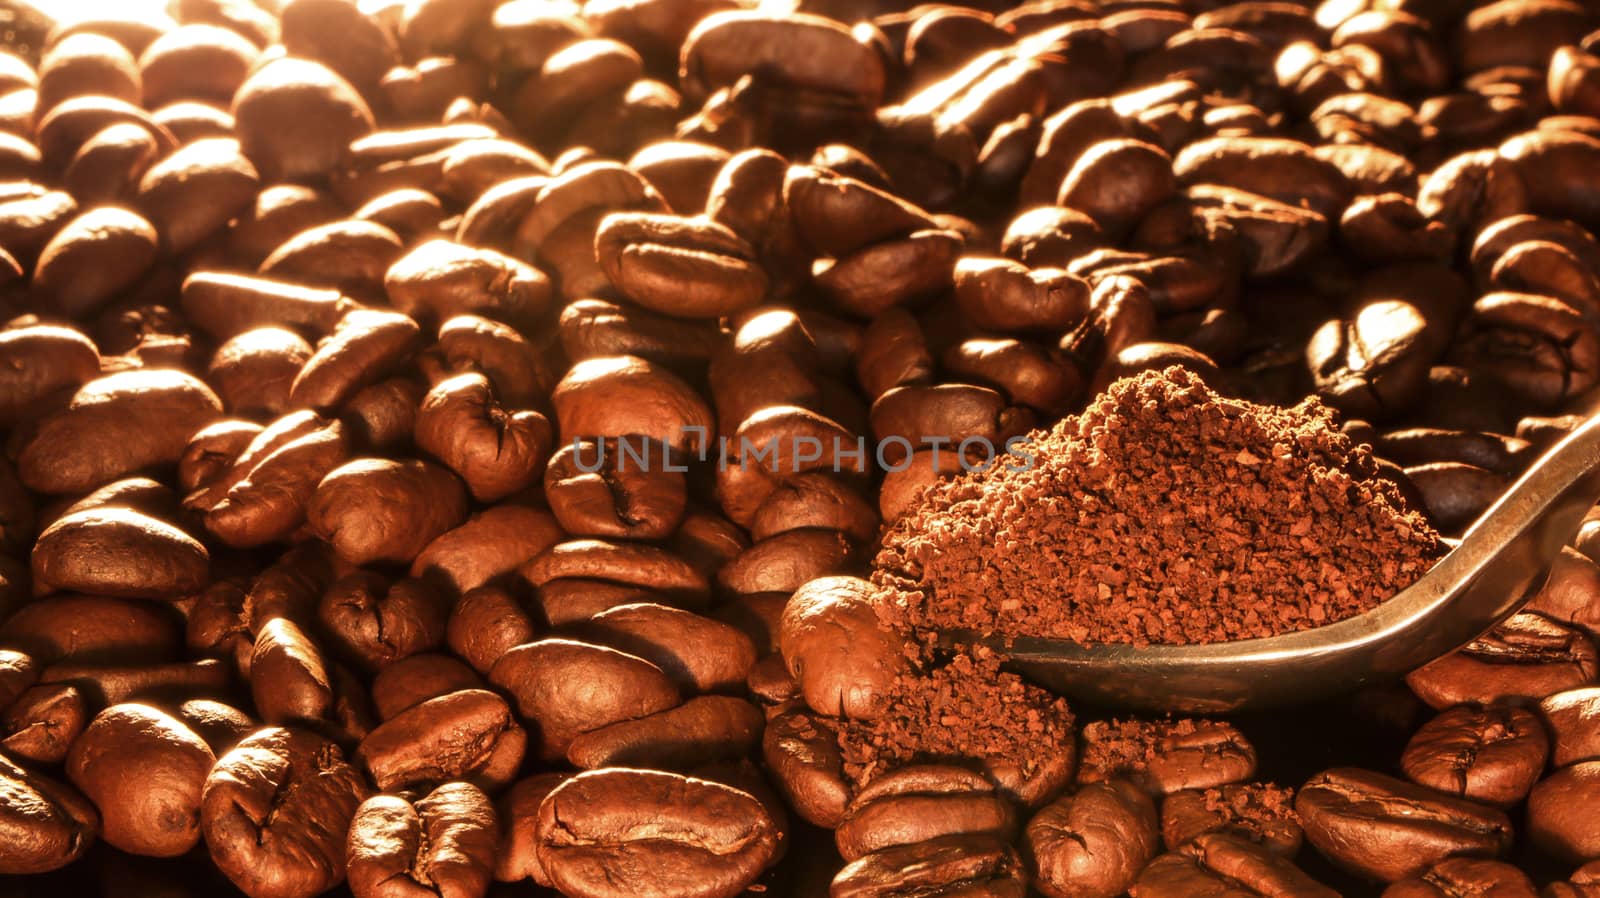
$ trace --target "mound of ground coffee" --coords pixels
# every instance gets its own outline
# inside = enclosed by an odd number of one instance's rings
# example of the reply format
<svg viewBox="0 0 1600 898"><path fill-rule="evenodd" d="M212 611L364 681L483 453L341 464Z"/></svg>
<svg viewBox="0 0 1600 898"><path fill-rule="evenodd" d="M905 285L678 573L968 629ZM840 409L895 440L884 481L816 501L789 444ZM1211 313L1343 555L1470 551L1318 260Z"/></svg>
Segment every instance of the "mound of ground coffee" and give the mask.
<svg viewBox="0 0 1600 898"><path fill-rule="evenodd" d="M1074 751L1073 718L1064 700L1010 672L1001 671L1001 660L991 650L977 646L958 651L952 658L931 669L896 679L886 712L870 720L842 720L838 738L847 776L860 787L878 775L912 762L979 760L987 764L1014 766L1021 779L1030 780L1047 773L1040 767L1053 764L1069 771Z"/></svg>
<svg viewBox="0 0 1600 898"><path fill-rule="evenodd" d="M1395 485L1381 478L1371 452L1338 431L1331 411L1314 398L1287 409L1221 397L1184 368L1169 368L1117 381L1082 413L1032 435L1022 447L1032 462L1013 459L937 484L885 534L872 579L893 593L883 605L887 625L914 630L959 629L1000 635L1063 638L1085 643L1184 644L1239 640L1316 627L1364 612L1416 580L1443 551L1438 535L1420 514L1407 509Z"/></svg>

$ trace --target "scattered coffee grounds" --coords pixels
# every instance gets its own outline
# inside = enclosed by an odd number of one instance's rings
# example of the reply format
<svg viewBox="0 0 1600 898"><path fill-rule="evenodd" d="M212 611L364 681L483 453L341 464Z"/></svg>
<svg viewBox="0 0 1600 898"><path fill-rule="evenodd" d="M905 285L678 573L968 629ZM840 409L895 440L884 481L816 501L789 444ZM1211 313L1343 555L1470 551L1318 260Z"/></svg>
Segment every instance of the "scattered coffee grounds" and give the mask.
<svg viewBox="0 0 1600 898"><path fill-rule="evenodd" d="M889 530L874 564L874 580L894 593L884 604L889 625L913 629L960 629L1010 636L1054 637L1086 643L1183 644L1239 640L1316 627L1364 612L1419 578L1441 552L1441 539L1421 515L1407 509L1396 487L1380 477L1373 455L1336 429L1332 411L1313 398L1287 409L1220 397L1191 372L1175 367L1118 381L1079 415L1032 434L1023 448L1033 459L1012 458L939 484Z"/></svg>
<svg viewBox="0 0 1600 898"><path fill-rule="evenodd" d="M1237 783L1207 789L1182 791L1166 797L1161 808L1163 837L1170 850L1205 833L1220 832L1279 850L1291 856L1301 843L1302 835L1293 803L1294 790L1268 783Z"/></svg>
<svg viewBox="0 0 1600 898"><path fill-rule="evenodd" d="M1073 753L1073 718L1064 700L1000 668L1001 658L982 646L958 651L952 659L931 670L897 678L885 713L871 720L844 720L839 731L839 744L845 763L845 772L859 788L877 775L911 762L979 760L991 764L1017 765L1022 779L1035 778L1041 765L1058 765Z"/></svg>
<svg viewBox="0 0 1600 898"><path fill-rule="evenodd" d="M1239 730L1225 721L1188 718L1159 719L1097 720L1082 726L1077 781L1082 784L1118 778L1127 779L1155 794L1168 794L1188 789L1205 789L1247 778L1255 771L1255 749Z"/></svg>

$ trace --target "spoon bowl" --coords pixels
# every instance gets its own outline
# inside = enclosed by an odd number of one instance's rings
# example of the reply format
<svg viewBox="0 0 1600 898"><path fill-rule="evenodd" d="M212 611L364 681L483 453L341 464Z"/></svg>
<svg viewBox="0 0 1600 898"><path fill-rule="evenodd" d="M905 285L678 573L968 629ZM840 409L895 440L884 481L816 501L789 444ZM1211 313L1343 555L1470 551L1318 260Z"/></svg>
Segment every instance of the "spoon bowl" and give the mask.
<svg viewBox="0 0 1600 898"><path fill-rule="evenodd" d="M1032 638L989 641L1002 650L1020 672L1061 694L1107 706L1147 711L1220 712L1297 704L1401 676L1468 643L1521 608L1543 584L1556 557L1600 495L1600 416L1592 417L1537 460L1424 576L1380 605L1360 615L1322 627L1265 638L1197 645L1081 644L1065 640Z"/></svg>

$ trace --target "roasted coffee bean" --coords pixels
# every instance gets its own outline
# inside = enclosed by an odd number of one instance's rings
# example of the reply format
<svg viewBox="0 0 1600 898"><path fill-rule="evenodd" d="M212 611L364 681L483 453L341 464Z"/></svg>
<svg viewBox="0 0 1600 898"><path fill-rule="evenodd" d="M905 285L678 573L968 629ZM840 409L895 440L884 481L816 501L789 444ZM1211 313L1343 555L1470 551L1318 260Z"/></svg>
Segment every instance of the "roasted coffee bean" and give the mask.
<svg viewBox="0 0 1600 898"><path fill-rule="evenodd" d="M848 568L854 550L843 533L827 528L788 529L751 545L718 570L717 581L728 593L739 594L792 591L835 570Z"/></svg>
<svg viewBox="0 0 1600 898"><path fill-rule="evenodd" d="M676 707L633 720L620 721L578 735L567 749L567 760L581 770L608 767L644 767L691 772L694 768L714 762L742 759L760 740L764 716L757 707L744 699L725 696L700 696Z"/></svg>
<svg viewBox="0 0 1600 898"><path fill-rule="evenodd" d="M257 170L242 153L238 141L230 138L213 138L192 141L150 167L138 183L137 203L160 234L165 245L171 252L183 252L193 248L222 229L256 198L260 185Z"/></svg>
<svg viewBox="0 0 1600 898"><path fill-rule="evenodd" d="M509 706L496 694L480 689L466 689L423 701L389 718L366 735L357 752L357 762L365 766L380 789L388 791L456 780L467 780L492 791L509 783L521 763L527 736L514 719Z"/></svg>
<svg viewBox="0 0 1600 898"><path fill-rule="evenodd" d="M87 725L93 710L85 694L71 685L51 684L34 687L23 692L0 713L0 749L22 761L45 765L58 764L66 759L71 746Z"/></svg>
<svg viewBox="0 0 1600 898"><path fill-rule="evenodd" d="M313 353L311 345L294 332L281 328L257 328L235 336L218 347L207 370L207 381L214 385L225 407L234 414L264 413L276 415L289 411L289 392L296 375Z"/></svg>
<svg viewBox="0 0 1600 898"><path fill-rule="evenodd" d="M298 374L290 388L290 401L295 406L328 410L343 404L362 388L370 385L415 354L421 343L420 327L410 318L393 312L358 310L346 314L338 323L332 335L322 342Z"/></svg>
<svg viewBox="0 0 1600 898"><path fill-rule="evenodd" d="M668 537L677 527L685 511L687 499L686 478L674 466L659 463L666 455L665 446L652 446L642 438L620 438L601 441L576 440L559 448L544 471L544 492L552 511L569 534L647 539Z"/></svg>
<svg viewBox="0 0 1600 898"><path fill-rule="evenodd" d="M1061 331L1076 325L1088 311L1089 287L1084 281L1056 268L1030 270L1019 263L1003 260L969 257L958 263L955 272L955 295L962 312L977 326L1004 331Z"/></svg>
<svg viewBox="0 0 1600 898"><path fill-rule="evenodd" d="M378 795L367 799L356 811L348 835L348 876L352 894L360 898L388 898L423 890L442 896L483 896L491 882L499 833L493 805L483 791L468 783L446 783L416 801L393 795Z"/></svg>
<svg viewBox="0 0 1600 898"><path fill-rule="evenodd" d="M907 765L877 778L857 793L836 830L834 839L844 860L853 861L874 852L955 834L992 834L1005 840L1014 837L1018 825L1012 805L983 775L959 766L931 765Z"/></svg>
<svg viewBox="0 0 1600 898"><path fill-rule="evenodd" d="M201 791L215 761L211 748L183 722L152 706L122 703L99 712L73 744L65 766L67 775L100 810L102 837L115 848L135 854L162 857L181 856L200 841Z"/></svg>
<svg viewBox="0 0 1600 898"><path fill-rule="evenodd" d="M372 572L357 572L337 580L323 597L318 609L319 621L335 646L364 668L377 669L413 654L434 648L443 643L448 612L447 600L425 581L408 579L391 582Z"/></svg>
<svg viewBox="0 0 1600 898"><path fill-rule="evenodd" d="M537 753L546 760L563 759L576 736L610 724L635 719L677 706L681 700L678 689L660 668L636 656L621 651L571 640L545 639L512 648L497 661L489 673L489 681L512 696L522 718L538 725Z"/></svg>
<svg viewBox="0 0 1600 898"><path fill-rule="evenodd" d="M425 396L417 414L415 436L418 447L440 459L464 480L475 499L489 503L519 491L535 481L547 458L553 438L549 422L538 411L508 411L497 403L488 379L483 374L462 374L439 383Z"/></svg>
<svg viewBox="0 0 1600 898"><path fill-rule="evenodd" d="M707 219L689 219L650 213L614 213L603 219L597 232L595 251L613 285L627 298L647 308L679 317L694 318L732 315L758 303L767 291L768 278L755 259L755 251L728 228Z"/></svg>
<svg viewBox="0 0 1600 898"><path fill-rule="evenodd" d="M1421 699L1437 710L1466 702L1535 701L1558 692L1593 683L1597 673L1596 650L1592 640L1583 632L1571 629L1536 614L1524 612L1512 616L1490 632L1462 648L1407 675L1407 683Z"/></svg>
<svg viewBox="0 0 1600 898"><path fill-rule="evenodd" d="M49 325L37 325L0 330L0 398L0 422L12 424L36 413L60 391L74 390L99 375L100 354L93 342L77 330Z"/></svg>
<svg viewBox="0 0 1600 898"><path fill-rule="evenodd" d="M369 458L354 460L331 471L322 479L307 507L307 520L314 532L327 539L341 558L353 564L386 561L409 564L432 540L463 521L467 516L466 495L461 483L448 470L427 462Z"/></svg>
<svg viewBox="0 0 1600 898"><path fill-rule="evenodd" d="M1405 475L1421 498L1423 507L1436 527L1445 532L1458 532L1474 521L1489 508L1510 483L1510 479L1502 474L1463 462L1442 461L1405 467Z"/></svg>
<svg viewBox="0 0 1600 898"><path fill-rule="evenodd" d="M530 878L539 885L549 887L550 881L537 855L536 823L540 805L548 794L573 774L552 772L536 774L516 782L496 799L500 838L495 857L494 878L501 882L517 882Z"/></svg>
<svg viewBox="0 0 1600 898"><path fill-rule="evenodd" d="M780 647L792 675L799 681L809 707L823 715L870 718L883 711L893 679L908 668L901 638L879 626L873 605L875 590L865 581L841 576L812 580L800 588L786 605L781 626Z"/></svg>
<svg viewBox="0 0 1600 898"><path fill-rule="evenodd" d="M269 183L326 175L337 166L351 141L373 130L373 118L366 103L350 84L329 68L308 59L284 58L273 60L256 69L233 96L231 112L237 122L239 139L244 151Z"/></svg>
<svg viewBox="0 0 1600 898"><path fill-rule="evenodd" d="M368 790L336 745L306 731L269 726L255 732L219 758L205 781L201 807L201 826L210 855L220 870L250 898L303 898L323 892L343 880L346 868L346 831Z"/></svg>
<svg viewBox="0 0 1600 898"><path fill-rule="evenodd" d="M100 821L93 805L70 786L24 768L4 757L0 757L0 830L6 836L0 843L0 873L11 875L42 873L61 868L73 862L90 847L99 829Z"/></svg>
<svg viewBox="0 0 1600 898"><path fill-rule="evenodd" d="M1177 851L1160 856L1147 866L1128 892L1134 898L1177 898L1194 895L1282 896L1286 898L1331 898L1339 893L1318 883L1287 860L1260 847L1229 835L1213 833L1201 836Z"/></svg>
<svg viewBox="0 0 1600 898"><path fill-rule="evenodd" d="M625 355L585 360L574 365L555 388L551 400L556 413L558 428L564 439L637 434L679 450L697 452L706 447L714 416L706 402L676 375L644 359Z"/></svg>
<svg viewBox="0 0 1600 898"><path fill-rule="evenodd" d="M1035 872L1035 887L1051 898L1108 898L1125 893L1159 849L1156 807L1147 793L1125 780L1116 779L1087 785L1043 808L1026 825L1024 849Z"/></svg>
<svg viewBox="0 0 1600 898"><path fill-rule="evenodd" d="M1113 236L1124 234L1148 212L1169 198L1176 189L1172 159L1160 148L1141 140L1105 140L1088 148L1066 174L1056 200L1059 206L1077 210L1089 215L1104 232Z"/></svg>
<svg viewBox="0 0 1600 898"><path fill-rule="evenodd" d="M1600 756L1600 689L1588 687L1554 693L1540 702L1538 709L1550 736L1550 762L1557 767Z"/></svg>
<svg viewBox="0 0 1600 898"><path fill-rule="evenodd" d="M188 726L209 745L215 755L224 753L254 731L258 725L248 714L234 706L211 699L192 699L175 706L174 715Z"/></svg>
<svg viewBox="0 0 1600 898"><path fill-rule="evenodd" d="M72 685L97 706L115 704L141 698L163 697L167 698L214 694L229 689L232 684L231 669L215 658L180 662L125 664L109 662L63 662L49 666L41 672L40 683Z"/></svg>
<svg viewBox="0 0 1600 898"><path fill-rule="evenodd" d="M742 684L756 660L756 649L748 637L731 626L691 612L663 605L635 604L611 608L574 627L575 632L587 639L631 653L655 664L687 691L700 693L733 691Z"/></svg>
<svg viewBox="0 0 1600 898"><path fill-rule="evenodd" d="M1318 330L1307 347L1307 358L1320 395L1330 404L1349 414L1374 421L1405 410L1420 398L1429 369L1437 359L1440 346L1422 310L1404 301L1392 300L1368 304L1347 321L1330 321Z"/></svg>
<svg viewBox="0 0 1600 898"><path fill-rule="evenodd" d="M511 327L479 316L461 315L449 319L440 326L437 343L419 359L419 364L432 382L442 381L448 373L480 371L488 377L503 401L515 407L530 407L543 397L553 379L546 368L546 363L533 346Z"/></svg>
<svg viewBox="0 0 1600 898"><path fill-rule="evenodd" d="M235 464L235 471L246 470L205 513L206 529L230 547L247 548L287 538L305 522L307 507L324 477L347 460L350 453L345 430L339 422L332 422L274 448L253 465ZM213 494L222 488L219 481L211 490ZM234 473L229 473L226 480L234 480ZM262 444L253 443L246 451Z"/></svg>
<svg viewBox="0 0 1600 898"><path fill-rule="evenodd" d="M857 317L870 318L900 304L950 288L954 266L963 248L963 239L959 232L940 229L915 231L907 236L872 245L843 258L823 261L813 269L813 283L831 298L840 311Z"/></svg>
<svg viewBox="0 0 1600 898"><path fill-rule="evenodd" d="M1293 808L1293 791L1270 785L1246 783L1228 785L1202 790L1185 790L1167 795L1161 802L1161 824L1162 838L1168 850L1178 850L1186 843L1206 833L1219 832L1262 846L1270 852L1292 859L1303 843L1303 833Z"/></svg>
<svg viewBox="0 0 1600 898"><path fill-rule="evenodd" d="M904 896L927 896L941 898L970 895L985 898L1020 898L1026 893L1027 877L1021 860L1011 847L995 836L978 834L949 836L897 847L867 855L845 866L835 877L829 892L831 898L900 898Z"/></svg>
<svg viewBox="0 0 1600 898"><path fill-rule="evenodd" d="M222 102L229 100L244 81L260 55L259 47L243 34L225 27L203 23L189 23L160 35L146 47L139 60L142 95L147 105L156 106L182 99L201 99Z"/></svg>
<svg viewBox="0 0 1600 898"><path fill-rule="evenodd" d="M117 597L173 600L204 587L209 578L209 553L200 542L168 523L127 508L114 507L69 513L42 531L31 555L36 592L58 589Z"/></svg>
<svg viewBox="0 0 1600 898"><path fill-rule="evenodd" d="M1577 863L1600 853L1600 828L1584 811L1600 783L1600 763L1584 761L1561 768L1537 784L1528 797L1528 837L1543 850L1570 862Z"/></svg>
<svg viewBox="0 0 1600 898"><path fill-rule="evenodd" d="M371 698L379 719L386 721L423 702L463 690L482 690L485 684L473 669L451 655L439 653L420 653L389 664L372 677Z"/></svg>
<svg viewBox="0 0 1600 898"><path fill-rule="evenodd" d="M154 133L130 121L108 126L84 141L61 176L62 186L85 203L114 203L131 196L138 190L139 182L160 153L160 147Z"/></svg>
<svg viewBox="0 0 1600 898"><path fill-rule="evenodd" d="M222 415L222 403L207 385L186 373L170 370L136 370L107 375L85 383L73 396L65 408L43 419L16 457L18 477L33 491L57 494L81 494L123 476L151 467L177 462L192 434Z"/></svg>
<svg viewBox="0 0 1600 898"><path fill-rule="evenodd" d="M1440 862L1419 876L1395 882L1384 891L1383 898L1449 898L1449 896L1474 893L1512 898L1533 898L1538 894L1531 880L1515 866L1504 862L1469 858L1453 858Z"/></svg>
<svg viewBox="0 0 1600 898"><path fill-rule="evenodd" d="M1465 705L1448 710L1422 726L1412 738L1401 758L1401 768L1412 781L1446 793L1507 808L1524 797L1542 772L1549 752L1549 740L1537 716L1528 710L1500 705L1483 706Z"/></svg>
<svg viewBox="0 0 1600 898"><path fill-rule="evenodd" d="M414 432L418 406L426 391L425 385L409 378L393 377L361 389L348 400L340 419L359 443L376 450L397 450L404 447Z"/></svg>
<svg viewBox="0 0 1600 898"><path fill-rule="evenodd" d="M843 820L851 790L844 777L843 763L832 719L814 715L802 709L790 709L770 718L763 734L763 757L789 803L804 819L818 826L834 829Z"/></svg>
<svg viewBox="0 0 1600 898"><path fill-rule="evenodd" d="M250 679L254 702L262 719L269 723L309 722L325 718L331 712L334 700L333 686L326 661L318 647L297 623L285 618L268 619L256 634L250 661Z"/></svg>
<svg viewBox="0 0 1600 898"><path fill-rule="evenodd" d="M235 456L231 464L216 477L185 497L183 504L188 510L208 511L218 503L232 486L243 480L254 468L278 449L327 426L328 420L308 409L285 414L259 430Z"/></svg>
<svg viewBox="0 0 1600 898"><path fill-rule="evenodd" d="M1510 162L1526 189L1528 207L1524 211L1593 225L1597 219L1597 213L1593 163L1600 156L1600 140L1588 135L1551 129L1539 129L1512 137L1499 148L1499 154Z"/></svg>
<svg viewBox="0 0 1600 898"><path fill-rule="evenodd" d="M554 789L540 805L535 830L537 860L559 891L584 898L606 898L635 893L633 883L646 883L657 893L703 898L732 898L753 882L776 856L780 835L765 807L748 793L712 782L663 772L617 768L579 774Z"/></svg>
<svg viewBox="0 0 1600 898"><path fill-rule="evenodd" d="M396 309L421 322L445 322L459 315L470 314L515 323L531 320L548 305L551 291L549 279L536 268L492 250L474 248L443 240L433 240L421 245L393 263L383 277L384 290Z"/></svg>
<svg viewBox="0 0 1600 898"><path fill-rule="evenodd" d="M257 327L278 326L307 328L318 333L331 332L354 303L335 290L317 289L277 280L221 272L199 271L184 279L180 299L183 312L197 327L216 338L225 339Z"/></svg>
<svg viewBox="0 0 1600 898"><path fill-rule="evenodd" d="M447 623L446 639L451 649L481 673L487 673L498 659L516 645L534 641L538 628L533 616L520 600L506 589L491 584L471 589L464 593L452 608Z"/></svg>
<svg viewBox="0 0 1600 898"><path fill-rule="evenodd" d="M1346 768L1330 770L1313 777L1300 789L1295 802L1307 839L1324 855L1338 865L1367 878L1389 882L1417 875L1442 859L1457 855L1490 857L1503 853L1513 836L1509 820L1498 810L1364 770Z"/></svg>
<svg viewBox="0 0 1600 898"><path fill-rule="evenodd" d="M148 220L131 211L114 207L103 207L89 210L66 223L42 249L33 276L32 288L57 313L70 316L81 316L97 310L137 281L155 261L158 249L156 229Z"/></svg>

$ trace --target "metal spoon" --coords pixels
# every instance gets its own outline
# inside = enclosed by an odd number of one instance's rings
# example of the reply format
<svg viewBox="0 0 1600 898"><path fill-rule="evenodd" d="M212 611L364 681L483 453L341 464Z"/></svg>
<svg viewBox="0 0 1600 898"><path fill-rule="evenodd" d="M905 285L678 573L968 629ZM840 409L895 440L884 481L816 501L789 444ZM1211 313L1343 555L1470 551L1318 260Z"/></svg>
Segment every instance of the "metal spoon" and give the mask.
<svg viewBox="0 0 1600 898"><path fill-rule="evenodd" d="M1083 645L1065 640L1018 638L1004 649L1020 672L1060 693L1110 706L1151 711L1215 712L1298 703L1402 675L1469 642L1519 609L1542 586L1552 562L1586 513L1600 498L1600 417L1596 415L1542 456L1422 578L1370 612L1326 626L1273 637L1217 644L1180 646Z"/></svg>

